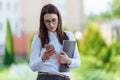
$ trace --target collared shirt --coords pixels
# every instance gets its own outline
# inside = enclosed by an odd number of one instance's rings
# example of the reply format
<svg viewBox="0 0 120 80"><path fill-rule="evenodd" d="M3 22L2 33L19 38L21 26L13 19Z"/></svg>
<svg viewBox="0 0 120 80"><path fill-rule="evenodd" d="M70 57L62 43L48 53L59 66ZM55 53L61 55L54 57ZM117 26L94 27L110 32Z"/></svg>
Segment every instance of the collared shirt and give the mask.
<svg viewBox="0 0 120 80"><path fill-rule="evenodd" d="M44 62L41 60L43 59L41 59L46 50L46 49L41 47L41 41L39 37L38 38L38 34L36 35L35 36L32 42L31 48L30 63L30 67L33 71L42 72L48 72L54 74L63 74L69 76L70 74L69 70L68 72L59 72L59 66L60 64L58 60L58 56L60 55L60 51L61 51L63 46L59 43L57 36L57 33L56 32L52 32L48 31L49 36L50 40L49 44L50 44L54 45L56 53L57 54L53 56L49 59ZM79 66L80 64L80 56L78 50L77 44L76 44L74 52L73 58L71 58L72 62L69 66L68 64L69 68L74 68ZM69 40L74 41L75 41L75 38L73 34L71 34L73 33L69 31L65 31L66 35L68 36Z"/></svg>

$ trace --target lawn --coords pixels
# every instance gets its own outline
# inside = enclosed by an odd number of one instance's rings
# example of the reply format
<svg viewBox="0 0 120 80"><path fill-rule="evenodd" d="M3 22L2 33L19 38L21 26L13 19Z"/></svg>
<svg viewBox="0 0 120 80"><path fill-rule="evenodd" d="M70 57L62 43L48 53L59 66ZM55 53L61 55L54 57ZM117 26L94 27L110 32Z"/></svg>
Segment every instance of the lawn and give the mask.
<svg viewBox="0 0 120 80"><path fill-rule="evenodd" d="M76 80L120 80L120 67L119 70L116 72L115 72L111 70L108 71L104 68L96 68L95 64L98 65L102 64L100 63L92 57L88 56L90 57L85 56L87 57L83 57L82 55L81 59L82 57L81 61L82 59L81 63L82 62L80 66L81 67L76 68L72 70L72 77ZM118 68L117 66L116 68Z"/></svg>
<svg viewBox="0 0 120 80"><path fill-rule="evenodd" d="M88 57L81 57L82 62L80 66L80 67L73 69L70 71L72 72L71 75L72 80L120 80L120 73L119 71L116 73L112 71L107 71L103 68L99 68L99 69L94 67L93 65L96 63L96 60L92 59L94 58ZM38 73L34 72L31 71L27 62L23 62L21 63L13 64L9 67L1 65L0 66L0 76L3 76L1 77L0 78L0 80L36 80L37 74ZM100 63L97 64L100 65Z"/></svg>
<svg viewBox="0 0 120 80"><path fill-rule="evenodd" d="M31 71L27 63L21 63L19 64L12 64L10 68L9 66L9 68L2 65L0 65L0 76L3 76L1 77L0 78L0 80L35 80L36 78L36 73Z"/></svg>

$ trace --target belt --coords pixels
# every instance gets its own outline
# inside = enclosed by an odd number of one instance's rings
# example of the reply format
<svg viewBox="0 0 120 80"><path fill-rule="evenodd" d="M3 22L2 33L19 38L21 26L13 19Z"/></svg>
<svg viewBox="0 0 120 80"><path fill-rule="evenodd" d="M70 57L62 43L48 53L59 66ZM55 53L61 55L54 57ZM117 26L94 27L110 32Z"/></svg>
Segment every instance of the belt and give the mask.
<svg viewBox="0 0 120 80"><path fill-rule="evenodd" d="M46 72L38 72L38 75L46 75L57 76L65 78L69 80L70 80L69 76L68 76L61 74L53 74Z"/></svg>

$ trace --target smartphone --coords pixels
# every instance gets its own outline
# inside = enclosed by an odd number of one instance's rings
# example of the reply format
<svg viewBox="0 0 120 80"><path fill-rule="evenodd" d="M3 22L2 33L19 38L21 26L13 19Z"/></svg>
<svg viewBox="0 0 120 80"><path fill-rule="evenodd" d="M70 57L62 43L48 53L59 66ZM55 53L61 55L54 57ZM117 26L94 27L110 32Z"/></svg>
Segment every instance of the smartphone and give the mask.
<svg viewBox="0 0 120 80"><path fill-rule="evenodd" d="M47 45L45 45L46 50L47 49L51 49L49 48L54 49L54 46L51 44Z"/></svg>

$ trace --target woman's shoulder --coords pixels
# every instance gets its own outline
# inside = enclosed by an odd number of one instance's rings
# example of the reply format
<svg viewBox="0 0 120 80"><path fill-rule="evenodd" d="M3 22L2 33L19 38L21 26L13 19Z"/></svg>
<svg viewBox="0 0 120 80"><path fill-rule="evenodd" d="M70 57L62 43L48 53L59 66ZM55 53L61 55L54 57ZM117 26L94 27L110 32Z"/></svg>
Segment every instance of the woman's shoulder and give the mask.
<svg viewBox="0 0 120 80"><path fill-rule="evenodd" d="M39 38L39 34L35 34L34 37L34 39L38 39Z"/></svg>
<svg viewBox="0 0 120 80"><path fill-rule="evenodd" d="M64 31L67 36L68 36L70 40L75 40L74 34L70 31Z"/></svg>
<svg viewBox="0 0 120 80"><path fill-rule="evenodd" d="M72 35L74 34L70 31L63 31L68 35Z"/></svg>
<svg viewBox="0 0 120 80"><path fill-rule="evenodd" d="M33 40L34 41L39 41L40 39L39 38L39 34L35 34Z"/></svg>
<svg viewBox="0 0 120 80"><path fill-rule="evenodd" d="M34 47L39 46L41 43L40 38L39 40L39 35L37 34L35 34L33 38L31 46Z"/></svg>

